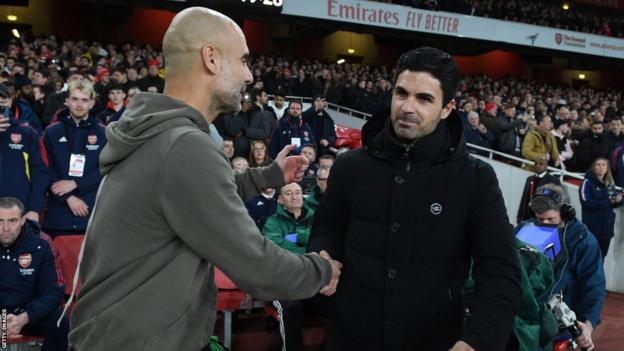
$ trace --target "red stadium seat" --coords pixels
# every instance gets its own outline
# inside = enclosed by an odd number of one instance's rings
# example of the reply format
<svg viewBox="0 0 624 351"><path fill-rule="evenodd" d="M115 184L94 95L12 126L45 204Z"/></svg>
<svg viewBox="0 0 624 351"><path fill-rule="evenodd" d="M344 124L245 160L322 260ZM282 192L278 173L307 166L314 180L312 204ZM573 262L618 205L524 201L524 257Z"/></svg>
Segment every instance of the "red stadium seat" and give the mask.
<svg viewBox="0 0 624 351"><path fill-rule="evenodd" d="M12 336L8 338L9 350L12 351L18 351L19 349L18 345L21 344L25 344L33 342L43 342L43 337L39 337L27 336L19 335L21 336Z"/></svg>
<svg viewBox="0 0 624 351"><path fill-rule="evenodd" d="M53 243L59 255L60 270L65 281L65 294L70 295L72 291L73 280L77 267L80 250L84 239L84 235L62 235L53 239ZM78 293L80 287L80 283L79 281L74 294Z"/></svg>
<svg viewBox="0 0 624 351"><path fill-rule="evenodd" d="M219 268L215 267L215 284L218 289L217 304L217 310L223 312L224 318L224 323L223 342L226 347L230 349L232 340L232 313L237 310L247 310L251 309L253 305L253 301L251 297L237 287L235 283L226 276Z"/></svg>

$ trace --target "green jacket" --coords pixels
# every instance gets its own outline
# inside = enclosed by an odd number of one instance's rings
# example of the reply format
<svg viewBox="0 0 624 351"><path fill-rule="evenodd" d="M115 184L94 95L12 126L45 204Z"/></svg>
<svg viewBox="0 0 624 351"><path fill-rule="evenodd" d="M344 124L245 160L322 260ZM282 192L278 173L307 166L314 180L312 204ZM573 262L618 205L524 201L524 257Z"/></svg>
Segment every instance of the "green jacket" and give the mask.
<svg viewBox="0 0 624 351"><path fill-rule="evenodd" d="M304 201L304 207L308 207L314 210L317 208L320 202L320 198L322 197L322 194L319 194L320 190L316 184L308 196Z"/></svg>
<svg viewBox="0 0 624 351"><path fill-rule="evenodd" d="M521 263L521 271L522 299L520 307L514 321L513 331L519 344L519 351L533 351L543 349L548 350L553 349L550 342L557 332L558 327L553 315L543 304L547 298L554 281L554 276L551 264L547 257L536 249L525 243L516 239L516 247ZM474 290L474 282L470 274L465 290L468 297Z"/></svg>
<svg viewBox="0 0 624 351"><path fill-rule="evenodd" d="M265 236L279 246L284 249L294 253L301 254L305 253L312 225L314 215L314 211L310 208L304 205L302 209L302 216L297 220L294 219L293 215L286 211L283 205L279 204L276 213L267 219L262 231ZM285 235L296 233L296 243L286 239Z"/></svg>

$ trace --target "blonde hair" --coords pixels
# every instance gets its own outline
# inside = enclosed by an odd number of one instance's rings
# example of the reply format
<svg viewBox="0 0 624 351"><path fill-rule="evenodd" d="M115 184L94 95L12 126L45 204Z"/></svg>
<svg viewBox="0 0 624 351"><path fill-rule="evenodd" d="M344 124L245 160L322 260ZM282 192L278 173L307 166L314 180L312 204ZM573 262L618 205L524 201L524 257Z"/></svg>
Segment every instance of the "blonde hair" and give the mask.
<svg viewBox="0 0 624 351"><path fill-rule="evenodd" d="M614 186L615 184L610 167L610 163L609 160L603 157L597 157L593 162L591 166L591 170L594 174L595 176L595 172L594 170L596 165L598 161L603 161L606 163L607 167L607 171L604 176L602 180L601 180L605 186L610 187Z"/></svg>
<svg viewBox="0 0 624 351"><path fill-rule="evenodd" d="M91 99L94 99L96 95L95 92L93 84L88 80L86 79L77 79L79 80L72 81L68 86L68 92L70 95L72 90L78 90L90 96Z"/></svg>

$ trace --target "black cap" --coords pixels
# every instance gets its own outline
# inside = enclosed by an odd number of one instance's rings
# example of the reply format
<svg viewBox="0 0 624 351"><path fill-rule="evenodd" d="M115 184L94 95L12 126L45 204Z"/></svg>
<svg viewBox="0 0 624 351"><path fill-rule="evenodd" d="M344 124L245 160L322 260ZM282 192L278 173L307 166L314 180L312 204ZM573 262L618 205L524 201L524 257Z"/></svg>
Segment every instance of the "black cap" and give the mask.
<svg viewBox="0 0 624 351"><path fill-rule="evenodd" d="M10 98L11 96L11 94L9 88L4 84L0 84L0 96L4 98Z"/></svg>

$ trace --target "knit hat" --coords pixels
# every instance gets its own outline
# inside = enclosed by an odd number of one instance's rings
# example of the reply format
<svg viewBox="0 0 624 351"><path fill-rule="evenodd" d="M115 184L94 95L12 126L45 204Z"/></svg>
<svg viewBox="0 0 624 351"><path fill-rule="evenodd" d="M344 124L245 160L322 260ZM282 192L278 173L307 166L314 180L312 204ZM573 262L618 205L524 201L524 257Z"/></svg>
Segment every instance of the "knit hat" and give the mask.
<svg viewBox="0 0 624 351"><path fill-rule="evenodd" d="M492 111L493 110L497 107L495 103L490 102L485 105L485 111L488 112Z"/></svg>

